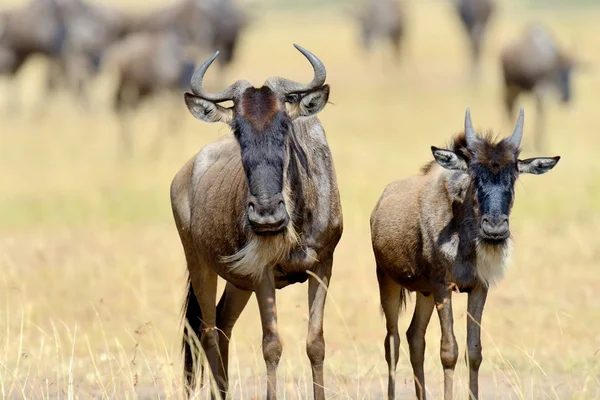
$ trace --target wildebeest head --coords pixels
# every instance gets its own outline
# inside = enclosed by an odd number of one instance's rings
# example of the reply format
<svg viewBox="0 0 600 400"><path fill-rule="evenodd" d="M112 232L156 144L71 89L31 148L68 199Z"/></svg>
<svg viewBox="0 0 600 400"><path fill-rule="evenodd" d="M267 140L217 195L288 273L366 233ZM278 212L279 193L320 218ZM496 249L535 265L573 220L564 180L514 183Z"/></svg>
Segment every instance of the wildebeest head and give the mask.
<svg viewBox="0 0 600 400"><path fill-rule="evenodd" d="M514 201L514 185L519 175L524 173L541 174L548 172L556 165L561 157L543 158L532 158L524 160L518 159L523 131L524 115L522 107L512 136L496 142L490 137L485 138L476 135L471 120L469 108L466 112L464 133L455 140L452 150L448 150L432 147L432 152L438 164L447 169L461 171L469 175L467 190L473 205L473 214L477 220L478 238L488 244L504 244L510 235L509 218Z"/></svg>
<svg viewBox="0 0 600 400"><path fill-rule="evenodd" d="M296 118L313 116L322 110L326 104L329 96L329 86L325 84L326 72L324 65L316 56L298 45L294 45L310 62L314 71L314 78L308 85L302 84L284 78L270 77L261 88L256 88L246 81L237 81L220 93L214 94L206 92L201 85L204 75L219 53L217 52L196 70L191 81L192 93L185 93L185 101L192 115L201 120L208 122L223 122L230 125L240 146L242 162L249 190L247 205L247 214L249 225L256 234L274 234L282 232L289 223L290 219L284 194L284 171L289 158L289 151L295 151L301 161L307 158L296 142L291 122ZM233 101L233 106L227 108L220 104L227 101Z"/></svg>

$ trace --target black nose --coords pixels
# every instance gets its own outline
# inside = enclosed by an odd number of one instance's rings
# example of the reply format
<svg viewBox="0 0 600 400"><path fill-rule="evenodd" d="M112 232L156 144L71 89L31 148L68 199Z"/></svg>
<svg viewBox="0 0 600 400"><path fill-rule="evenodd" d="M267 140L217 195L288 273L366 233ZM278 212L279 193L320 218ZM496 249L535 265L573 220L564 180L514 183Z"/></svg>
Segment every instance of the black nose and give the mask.
<svg viewBox="0 0 600 400"><path fill-rule="evenodd" d="M509 226L509 221L508 216L504 215L496 216L485 215L482 217L481 228L481 232L483 237L487 239L497 240L501 240L506 239L510 235Z"/></svg>
<svg viewBox="0 0 600 400"><path fill-rule="evenodd" d="M248 202L248 220L253 231L260 234L272 234L280 232L286 227L289 222L289 216L285 207L285 203L282 194L260 197L250 196Z"/></svg>

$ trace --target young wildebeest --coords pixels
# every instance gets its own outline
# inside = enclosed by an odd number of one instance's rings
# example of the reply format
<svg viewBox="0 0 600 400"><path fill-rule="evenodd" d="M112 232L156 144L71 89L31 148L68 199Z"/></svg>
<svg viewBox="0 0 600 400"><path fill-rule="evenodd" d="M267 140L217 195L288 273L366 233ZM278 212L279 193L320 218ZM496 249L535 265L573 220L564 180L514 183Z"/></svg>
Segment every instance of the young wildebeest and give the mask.
<svg viewBox="0 0 600 400"><path fill-rule="evenodd" d="M399 59L402 41L403 36L405 32L405 14L403 5L396 0L369 0L365 7L355 15L358 20L361 31L361 39L363 47L367 50L371 48L373 40L375 40L379 37L390 41L393 47L395 58Z"/></svg>
<svg viewBox="0 0 600 400"><path fill-rule="evenodd" d="M481 54L482 45L485 38L485 32L489 21L495 9L495 4L493 0L455 0L455 6L463 26L469 38L471 48L472 70L477 72L479 62Z"/></svg>
<svg viewBox="0 0 600 400"><path fill-rule="evenodd" d="M278 335L275 290L308 279L309 316L306 349L312 366L314 399L324 399L323 366L325 348L323 334L323 313L335 248L342 234L342 215L334 167L322 125L315 115L325 107L329 95L325 67L316 56L299 46L294 46L311 62L315 76L307 86L278 76L267 79L262 87L256 88L246 81L238 81L217 95L209 93L202 88L202 78L217 56L218 51L195 72L191 85L192 93L186 93L185 99L191 113L197 118L207 122L222 122L231 126L232 133L206 146L177 173L171 185L171 199L176 224L185 252L189 275L189 287L184 309L184 335L185 373L189 390L195 388L198 351L192 338L198 335L222 396L228 389L228 347L233 327L254 290L258 301L263 331L262 349L267 368L267 399L276 399L276 371L282 352L282 346ZM227 281L225 291L216 306L217 275ZM233 106L227 109L219 103L233 101Z"/></svg>
<svg viewBox="0 0 600 400"><path fill-rule="evenodd" d="M488 288L502 279L509 255L510 243L509 217L514 200L514 185L519 175L524 173L541 174L553 169L560 157L544 158L518 159L523 131L523 112L522 108L512 136L495 143L491 138L475 134L467 108L464 132L454 139L449 150L431 147L435 159L424 167L420 176L396 181L388 185L371 215L372 241L376 260L381 302L386 321L385 353L389 369L388 398L393 400L395 389L395 370L399 356L398 316L409 291L417 291L415 311L407 335L417 397L425 400L425 383L423 366L425 346L425 333L433 310L436 305L442 331L441 346L441 360L444 370L444 399L452 398L453 373L458 356L458 347L454 336L451 295L454 288L468 293L467 350L470 373L469 383L471 395L478 399L478 371L482 360L480 334L480 325Z"/></svg>
<svg viewBox="0 0 600 400"><path fill-rule="evenodd" d="M504 81L504 103L506 111L510 118L513 113L515 104L518 97L522 92L530 92L534 94L537 106L536 134L534 139L536 149L541 149L543 145L544 123L544 109L543 105L544 93L547 89L556 88L560 94L562 103L568 103L572 97L571 84L571 73L576 64L573 58L560 48L555 40L546 29L540 26L528 27L522 36L517 40L508 44L501 53L501 62Z"/></svg>

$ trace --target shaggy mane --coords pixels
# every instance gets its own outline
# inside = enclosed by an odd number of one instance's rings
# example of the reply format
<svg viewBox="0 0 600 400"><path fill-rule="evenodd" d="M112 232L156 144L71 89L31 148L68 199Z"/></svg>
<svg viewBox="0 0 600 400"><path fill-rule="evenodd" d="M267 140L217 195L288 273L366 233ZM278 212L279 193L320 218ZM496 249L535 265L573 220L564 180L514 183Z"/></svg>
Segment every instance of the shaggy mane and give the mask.
<svg viewBox="0 0 600 400"><path fill-rule="evenodd" d="M479 140L473 149L468 148L464 131L458 132L450 141L447 148L457 154L468 162L472 160L481 164L491 164L496 165L501 168L512 162L515 162L520 152L520 148L516 148L508 141L509 138L500 139L493 131L489 130L482 135L477 133ZM433 160L425 164L420 170L422 175L428 174L437 162Z"/></svg>

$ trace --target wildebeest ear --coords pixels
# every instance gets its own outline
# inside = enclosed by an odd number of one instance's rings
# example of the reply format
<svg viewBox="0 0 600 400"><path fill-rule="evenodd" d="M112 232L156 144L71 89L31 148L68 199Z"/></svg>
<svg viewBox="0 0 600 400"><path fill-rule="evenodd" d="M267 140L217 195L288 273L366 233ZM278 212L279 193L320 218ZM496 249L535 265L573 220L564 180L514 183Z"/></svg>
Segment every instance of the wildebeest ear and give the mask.
<svg viewBox="0 0 600 400"><path fill-rule="evenodd" d="M466 172L468 169L467 162L462 158L452 151L444 149L440 149L432 145L431 149L434 157L437 163L446 169L452 170L456 170Z"/></svg>
<svg viewBox="0 0 600 400"><path fill-rule="evenodd" d="M536 175L543 174L549 171L557 164L561 157L557 156L556 157L546 158L542 157L538 158L532 158L524 160L518 160L517 165L518 170L521 174L525 173L536 174Z"/></svg>
<svg viewBox="0 0 600 400"><path fill-rule="evenodd" d="M185 93L184 98L189 110L194 117L203 121L211 123L216 122L230 123L233 118L233 110L228 108L223 107L215 103L206 100L194 95L191 93Z"/></svg>
<svg viewBox="0 0 600 400"><path fill-rule="evenodd" d="M323 109L327 103L329 97L330 89L329 85L323 85L315 90L301 95L296 101L286 101L286 107L288 114L292 119L303 116L305 117L315 115Z"/></svg>

